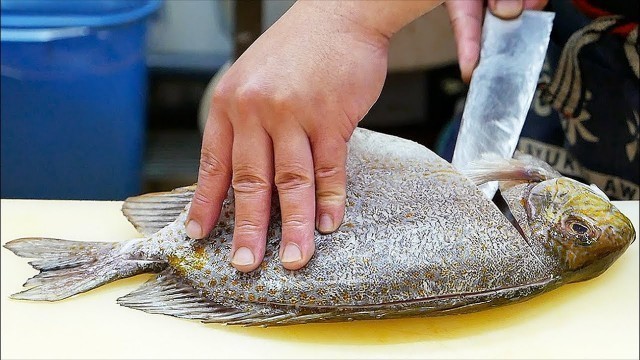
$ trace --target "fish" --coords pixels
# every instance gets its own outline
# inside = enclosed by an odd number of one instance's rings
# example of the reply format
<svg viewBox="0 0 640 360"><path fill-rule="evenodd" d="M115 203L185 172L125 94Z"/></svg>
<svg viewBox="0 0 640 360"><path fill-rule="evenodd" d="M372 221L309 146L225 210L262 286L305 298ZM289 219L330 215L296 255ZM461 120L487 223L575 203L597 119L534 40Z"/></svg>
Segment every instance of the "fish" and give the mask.
<svg viewBox="0 0 640 360"><path fill-rule="evenodd" d="M234 200L232 187L224 201L219 221L206 239L191 239L186 235L185 222L196 185L131 197L123 201L122 212L142 236L115 242L95 242L33 237L12 240L3 246L19 256L34 259L28 263L41 272L26 281L24 290L11 295L14 300L57 301L79 294L113 281L143 273L157 274L134 291L117 299L117 303L136 310L211 323L248 326L276 326L309 323L460 314L523 301L569 283L588 280L601 274L622 255L637 236L632 224L599 189L562 176L541 160L518 152L512 159L483 158L466 173L462 173L427 148L415 142L357 127L348 143L345 219L337 231L329 234L315 233L316 252L305 267L294 271L283 268L278 257L281 223L277 195L272 201L265 256L258 269L244 274L231 266L229 257L234 227ZM488 181L499 181L499 201L488 200L477 186Z"/></svg>

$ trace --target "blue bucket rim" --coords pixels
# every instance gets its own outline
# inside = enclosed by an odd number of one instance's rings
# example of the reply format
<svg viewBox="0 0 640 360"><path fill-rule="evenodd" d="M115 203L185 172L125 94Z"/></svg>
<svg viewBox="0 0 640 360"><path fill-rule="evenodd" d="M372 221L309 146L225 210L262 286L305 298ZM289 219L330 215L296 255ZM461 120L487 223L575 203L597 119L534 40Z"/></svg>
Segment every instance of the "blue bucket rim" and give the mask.
<svg viewBox="0 0 640 360"><path fill-rule="evenodd" d="M146 0L145 4L129 11L120 13L104 15L65 15L55 16L0 14L0 23L2 28L25 28L29 29L40 28L83 27L106 27L119 25L137 21L150 15L159 9L163 2L162 0Z"/></svg>

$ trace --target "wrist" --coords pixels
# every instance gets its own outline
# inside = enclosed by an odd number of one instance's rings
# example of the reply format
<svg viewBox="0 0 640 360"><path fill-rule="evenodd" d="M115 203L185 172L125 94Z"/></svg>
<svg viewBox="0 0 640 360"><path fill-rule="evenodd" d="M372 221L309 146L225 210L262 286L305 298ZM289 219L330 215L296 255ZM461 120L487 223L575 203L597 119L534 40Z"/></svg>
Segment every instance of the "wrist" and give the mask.
<svg viewBox="0 0 640 360"><path fill-rule="evenodd" d="M382 37L388 40L403 27L445 1L439 0L404 0L400 1L378 0L352 0L332 1L322 0L320 1L298 1L295 5L313 12L324 20L340 22L355 29L363 34Z"/></svg>

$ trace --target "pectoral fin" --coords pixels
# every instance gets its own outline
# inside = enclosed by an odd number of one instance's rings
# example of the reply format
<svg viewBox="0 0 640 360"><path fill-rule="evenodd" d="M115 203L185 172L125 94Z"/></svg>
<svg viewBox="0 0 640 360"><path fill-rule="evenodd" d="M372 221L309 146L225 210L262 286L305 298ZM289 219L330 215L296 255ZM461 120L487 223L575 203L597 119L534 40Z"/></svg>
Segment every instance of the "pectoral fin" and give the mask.
<svg viewBox="0 0 640 360"><path fill-rule="evenodd" d="M513 158L509 159L502 158L495 154L484 154L481 159L472 163L464 173L474 184L479 185L493 181L497 181L514 183L533 182L538 182L562 176L548 164L530 155L519 152L516 152Z"/></svg>

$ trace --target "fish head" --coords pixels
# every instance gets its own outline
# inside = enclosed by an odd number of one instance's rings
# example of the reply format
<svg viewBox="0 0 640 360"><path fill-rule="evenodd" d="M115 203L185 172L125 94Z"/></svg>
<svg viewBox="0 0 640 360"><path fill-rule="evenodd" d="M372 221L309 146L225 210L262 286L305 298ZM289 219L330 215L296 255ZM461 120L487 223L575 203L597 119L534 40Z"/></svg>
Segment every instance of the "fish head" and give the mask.
<svg viewBox="0 0 640 360"><path fill-rule="evenodd" d="M635 239L636 233L631 221L615 207L602 191L593 185L589 186L564 176L535 183L523 183L501 188L501 193L522 233L530 241L540 241L559 260L563 275L570 282L586 280L597 276L606 270L628 247Z"/></svg>

